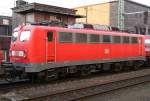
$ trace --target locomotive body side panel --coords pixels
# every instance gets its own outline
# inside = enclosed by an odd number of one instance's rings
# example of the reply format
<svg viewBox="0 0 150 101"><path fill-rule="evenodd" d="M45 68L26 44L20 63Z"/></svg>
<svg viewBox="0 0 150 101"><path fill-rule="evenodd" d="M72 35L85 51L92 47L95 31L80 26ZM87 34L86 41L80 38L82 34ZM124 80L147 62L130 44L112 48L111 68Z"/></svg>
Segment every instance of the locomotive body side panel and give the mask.
<svg viewBox="0 0 150 101"><path fill-rule="evenodd" d="M143 36L118 32L100 31L96 30L74 29L61 28L57 27L37 26L28 26L18 31L19 35L17 40L11 44L11 52L15 52L16 55L17 51L24 51L23 56L11 56L11 61L16 64L20 63L24 64L22 65L25 69L25 72L39 72L52 68L68 66L79 65L93 64L104 63L118 62L125 61L145 60L144 42L143 44L144 39ZM95 43L89 42L89 35L93 36L92 35L92 34L101 36L100 37L99 42ZM68 32L69 36L61 36L64 38L72 37L72 40L68 40L68 42L63 42L60 38L59 40L60 34L60 32ZM30 35L28 36L29 40L24 40L22 41L20 40L22 32L27 30L27 28L30 32ZM112 40L112 36L121 36L120 43L114 43ZM137 38L135 43L130 43L131 38L129 37L135 37ZM124 42L123 43L123 38L121 37L128 37L124 39L128 40ZM108 40L108 36L111 38ZM105 40L106 35L107 37ZM79 39L76 38L78 37Z"/></svg>

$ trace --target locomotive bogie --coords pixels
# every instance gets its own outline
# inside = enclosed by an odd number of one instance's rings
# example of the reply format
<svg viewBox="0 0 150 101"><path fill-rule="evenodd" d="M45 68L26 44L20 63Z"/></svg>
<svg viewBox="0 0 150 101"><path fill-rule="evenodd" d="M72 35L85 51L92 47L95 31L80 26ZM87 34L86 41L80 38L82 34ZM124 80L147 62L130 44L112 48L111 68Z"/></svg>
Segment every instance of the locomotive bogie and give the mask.
<svg viewBox="0 0 150 101"><path fill-rule="evenodd" d="M4 75L4 69L1 65L0 68L0 76Z"/></svg>

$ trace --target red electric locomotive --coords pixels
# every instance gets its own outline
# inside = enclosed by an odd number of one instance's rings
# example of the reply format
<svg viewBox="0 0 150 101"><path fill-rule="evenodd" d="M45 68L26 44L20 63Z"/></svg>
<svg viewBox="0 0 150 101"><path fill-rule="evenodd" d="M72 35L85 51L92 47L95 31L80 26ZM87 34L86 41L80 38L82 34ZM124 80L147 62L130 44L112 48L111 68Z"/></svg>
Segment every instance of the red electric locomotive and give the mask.
<svg viewBox="0 0 150 101"><path fill-rule="evenodd" d="M150 65L150 36L146 35L148 36L145 36L145 53L146 51L147 64Z"/></svg>
<svg viewBox="0 0 150 101"><path fill-rule="evenodd" d="M111 70L118 71L124 68L122 67L132 66L136 68L141 66L145 62L145 57L144 36L135 34L130 34L122 32L85 29L75 29L59 27L46 26L36 25L28 25L19 27L14 30L11 44L10 53L10 61L14 68L10 69L5 68L5 71L9 71L10 75L15 68L15 75L23 77L25 76L34 78L36 77L44 79L55 78L59 76L65 76L66 74L70 74L75 73L83 75L88 74L94 71L104 70L108 70L113 69Z"/></svg>

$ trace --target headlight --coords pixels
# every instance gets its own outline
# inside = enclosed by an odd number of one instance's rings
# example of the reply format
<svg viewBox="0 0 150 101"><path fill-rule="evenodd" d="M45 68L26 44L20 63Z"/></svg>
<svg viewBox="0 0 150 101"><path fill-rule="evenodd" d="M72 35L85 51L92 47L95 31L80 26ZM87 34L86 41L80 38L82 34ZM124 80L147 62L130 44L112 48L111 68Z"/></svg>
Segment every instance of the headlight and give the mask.
<svg viewBox="0 0 150 101"><path fill-rule="evenodd" d="M12 51L11 54L13 56L15 56L15 51Z"/></svg>
<svg viewBox="0 0 150 101"><path fill-rule="evenodd" d="M15 56L24 57L25 59L26 55L24 51L10 51L9 56Z"/></svg>
<svg viewBox="0 0 150 101"><path fill-rule="evenodd" d="M18 54L18 56L23 57L25 55L24 52L25 51L19 51Z"/></svg>

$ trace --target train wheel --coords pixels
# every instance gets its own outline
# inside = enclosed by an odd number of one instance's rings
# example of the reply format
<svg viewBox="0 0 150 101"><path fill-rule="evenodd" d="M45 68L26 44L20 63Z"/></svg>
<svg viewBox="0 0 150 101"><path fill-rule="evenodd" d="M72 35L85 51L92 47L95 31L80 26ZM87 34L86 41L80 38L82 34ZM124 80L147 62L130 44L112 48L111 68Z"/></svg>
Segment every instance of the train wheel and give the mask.
<svg viewBox="0 0 150 101"><path fill-rule="evenodd" d="M32 74L28 74L28 76L30 80L31 83L39 83L41 79L39 78L38 77L36 73L30 73Z"/></svg>
<svg viewBox="0 0 150 101"><path fill-rule="evenodd" d="M107 64L102 64L102 70L105 71L110 71L111 69L111 64L109 63L105 63Z"/></svg>
<svg viewBox="0 0 150 101"><path fill-rule="evenodd" d="M79 71L78 71L80 76L86 76L91 74L90 69L90 67L88 66L81 66Z"/></svg>
<svg viewBox="0 0 150 101"><path fill-rule="evenodd" d="M67 68L63 68L59 70L58 75L59 78L65 78L67 75Z"/></svg>
<svg viewBox="0 0 150 101"><path fill-rule="evenodd" d="M98 71L98 72L102 71L102 64L97 64L96 67Z"/></svg>
<svg viewBox="0 0 150 101"><path fill-rule="evenodd" d="M136 70L140 69L140 67L145 63L142 61L136 61L135 63L134 61L133 69Z"/></svg>
<svg viewBox="0 0 150 101"><path fill-rule="evenodd" d="M5 80L9 82L12 82L16 80L16 77L14 73L6 73L5 76Z"/></svg>
<svg viewBox="0 0 150 101"><path fill-rule="evenodd" d="M128 71L131 70L131 67L125 65L123 69L124 71Z"/></svg>
<svg viewBox="0 0 150 101"><path fill-rule="evenodd" d="M140 66L136 65L134 65L133 69L136 70L140 69Z"/></svg>
<svg viewBox="0 0 150 101"><path fill-rule="evenodd" d="M124 65L123 70L128 71L132 69L133 67L133 61L125 61L127 62L123 62L123 67Z"/></svg>
<svg viewBox="0 0 150 101"><path fill-rule="evenodd" d="M98 72L97 65L89 65L90 70L88 70L92 73L94 73Z"/></svg>
<svg viewBox="0 0 150 101"><path fill-rule="evenodd" d="M59 75L60 74L56 71L58 70L52 69L54 70L46 70L45 73L44 77L44 81L48 82L51 81L58 79Z"/></svg>
<svg viewBox="0 0 150 101"><path fill-rule="evenodd" d="M123 65L120 63L115 63L112 68L112 71L116 72L120 72L123 68Z"/></svg>
<svg viewBox="0 0 150 101"><path fill-rule="evenodd" d="M145 62L146 66L150 67L150 57L147 57L146 60L146 64Z"/></svg>

